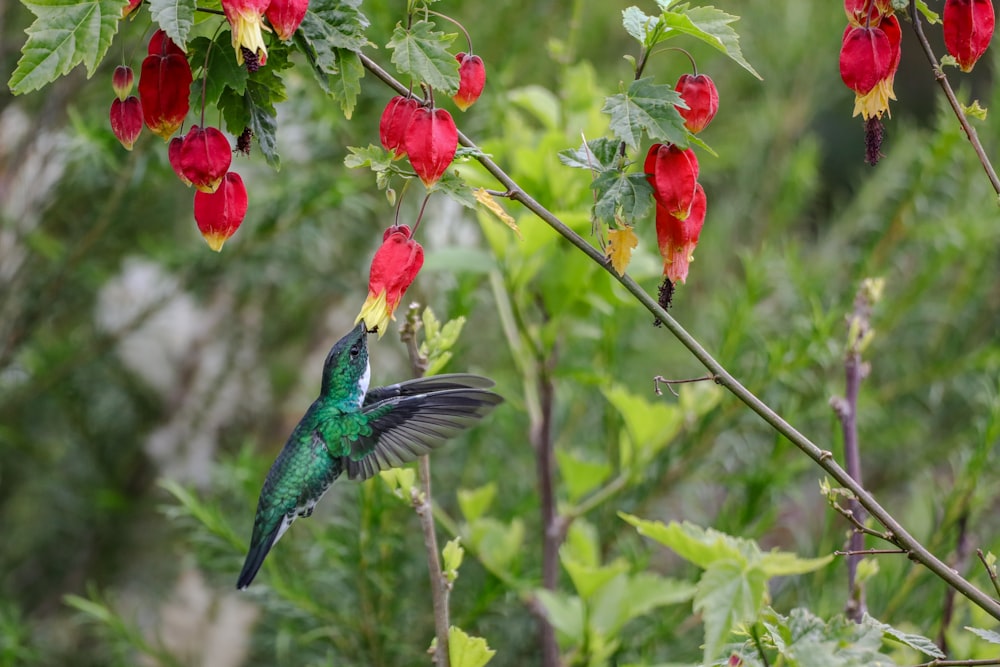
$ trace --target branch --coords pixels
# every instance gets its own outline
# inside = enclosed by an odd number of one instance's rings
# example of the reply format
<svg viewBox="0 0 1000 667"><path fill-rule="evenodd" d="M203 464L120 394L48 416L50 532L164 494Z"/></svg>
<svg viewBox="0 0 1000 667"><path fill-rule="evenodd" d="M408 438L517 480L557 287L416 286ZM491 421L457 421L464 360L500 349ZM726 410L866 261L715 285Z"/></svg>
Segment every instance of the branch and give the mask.
<svg viewBox="0 0 1000 667"><path fill-rule="evenodd" d="M909 13L916 36L932 68L935 79L941 87L949 103L986 173L988 178L996 193L1000 196L1000 181L978 137L976 130L971 126L963 109L956 97L944 72L923 32L920 15L915 5L915 0L910 0L909 7Z"/></svg>
<svg viewBox="0 0 1000 667"><path fill-rule="evenodd" d="M994 665L1000 665L1000 658L995 658L991 659L978 659L956 660L938 659L916 665L913 667L974 667Z"/></svg>
<svg viewBox="0 0 1000 667"><path fill-rule="evenodd" d="M552 213L522 190L513 179L486 155L480 151L476 158L484 168L506 188L512 198L520 203L593 261L601 266L674 335L677 340L716 377L716 381L740 400L776 431L785 437L842 486L852 491L866 510L896 537L899 544L910 553L910 557L926 567L994 618L1000 621L1000 603L966 580L930 552L837 463L829 452L821 449L739 382L689 333L628 275L619 275L614 271L606 257ZM407 90L366 55L359 54L362 64L378 78L402 94ZM459 141L464 146L478 150L477 146L463 133L459 131Z"/></svg>
<svg viewBox="0 0 1000 667"><path fill-rule="evenodd" d="M451 586L442 571L434 520L431 487L431 473L429 457L425 455L418 458L419 491L415 486L411 491L411 502L419 518L423 532L432 596L435 625L436 642L434 652L434 663L439 667L450 667L449 640L449 598ZM427 359L420 355L417 340L417 332L421 326L418 304L412 304L407 311L405 323L400 332L400 337L406 345L414 377L422 377L427 368Z"/></svg>

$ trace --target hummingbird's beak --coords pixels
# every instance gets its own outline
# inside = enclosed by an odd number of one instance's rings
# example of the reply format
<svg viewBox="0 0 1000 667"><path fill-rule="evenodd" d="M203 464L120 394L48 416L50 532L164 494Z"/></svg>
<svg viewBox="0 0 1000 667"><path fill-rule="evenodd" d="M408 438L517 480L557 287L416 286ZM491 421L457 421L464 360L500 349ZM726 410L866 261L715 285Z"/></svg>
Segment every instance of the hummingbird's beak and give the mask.
<svg viewBox="0 0 1000 667"><path fill-rule="evenodd" d="M370 330L367 327L366 322L362 319L358 322L358 326L364 334L377 333L377 328Z"/></svg>

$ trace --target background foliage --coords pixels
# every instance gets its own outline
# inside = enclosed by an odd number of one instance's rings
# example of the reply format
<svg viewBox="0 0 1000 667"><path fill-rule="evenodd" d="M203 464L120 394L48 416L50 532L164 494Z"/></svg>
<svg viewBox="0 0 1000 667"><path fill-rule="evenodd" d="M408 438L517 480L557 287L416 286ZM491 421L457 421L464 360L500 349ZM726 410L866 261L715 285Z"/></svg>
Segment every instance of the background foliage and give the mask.
<svg viewBox="0 0 1000 667"><path fill-rule="evenodd" d="M350 122L309 77L289 75L289 101L279 109L280 172L256 158L239 164L251 194L251 215L221 256L206 251L190 217L190 192L177 184L158 142L147 135L126 155L106 127L111 61L88 82L78 71L41 93L15 99L0 91L0 547L0 665L133 665L143 653L152 664L418 664L433 634L422 542L413 512L383 481L336 485L311 521L297 523L246 596L231 591L244 551L260 479L317 388L322 358L360 306L370 252L393 214L367 172L343 167L347 147L373 144L388 90L367 79ZM839 456L839 428L827 400L843 391L844 316L863 277L885 277L859 419L866 485L940 556L962 541L997 551L995 445L1000 431L1000 301L995 198L953 118L945 112L915 44L906 42L882 164L864 167L862 132L835 66L844 19L839 8L803 2L719 3L737 15L742 48L763 83L709 48L691 48L721 90L721 112L703 136L719 156L700 155L710 210L689 280L678 292L672 313L747 385L804 432ZM538 501L522 370L540 362L553 379L559 507L578 514L563 550L559 592L548 602L565 654L575 664L692 664L701 661L704 636L690 600L699 569L638 534L617 512L665 522L685 520L811 558L842 547L846 524L824 506L815 467L732 398L710 385L654 396L651 376L700 376L698 364L600 271L534 219L510 205L525 238L443 200L432 201L426 226L427 265L408 297L431 305L441 319L468 319L449 368L493 376L508 402L483 426L432 457L440 522L469 548L452 596L453 620L497 649L494 665L535 664L536 626L524 600L540 584ZM457 121L529 192L581 232L590 232L588 174L561 166L556 153L607 131L599 102L631 74L621 55L633 48L619 21L625 3L512 2L448 7L472 32L490 74L485 97ZM947 627L940 627L945 586L900 556L881 556L867 584L870 612L881 621L931 637L943 633L957 658L992 655L963 626L989 624L961 600ZM843 608L847 588L841 562L807 575L769 580L770 599L780 616L800 606L827 620ZM0 70L12 72L30 15L20 4L0 8ZM388 335L373 349L374 380L389 382L408 374L403 345ZM371 42L385 45L398 18L398 3L365 3ZM660 272L650 223L630 272L653 292ZM1000 108L989 62L962 81L962 97ZM614 608L609 593L644 586L661 595L603 619L595 611ZM684 57L661 52L650 67L666 81L686 70ZM111 51L140 49L144 25L126 24ZM998 153L993 117L977 126L991 156ZM987 581L973 558L955 564L981 585ZM586 590L602 567L613 588ZM896 647L898 664L921 662L916 653ZM490 183L470 164L463 171L472 182Z"/></svg>

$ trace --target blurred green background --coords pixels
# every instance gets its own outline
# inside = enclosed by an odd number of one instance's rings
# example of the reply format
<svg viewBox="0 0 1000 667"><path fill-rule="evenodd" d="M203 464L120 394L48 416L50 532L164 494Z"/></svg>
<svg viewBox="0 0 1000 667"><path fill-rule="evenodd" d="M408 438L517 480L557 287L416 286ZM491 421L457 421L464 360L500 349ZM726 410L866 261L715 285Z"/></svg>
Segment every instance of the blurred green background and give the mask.
<svg viewBox="0 0 1000 667"><path fill-rule="evenodd" d="M137 67L146 18L123 26L101 71L89 82L79 70L42 92L19 98L0 93L0 665L424 665L434 625L417 517L380 481L337 484L313 517L286 535L248 594L233 591L261 481L288 433L315 395L326 349L347 330L365 297L369 258L394 214L368 171L344 168L345 147L372 144L390 91L369 76L350 122L305 73L289 71L290 100L279 109L281 171L271 171L258 156L233 160L251 192L248 218L220 255L208 251L191 217L192 192L176 181L160 140L145 132L132 153L123 151L107 127L111 70L123 57ZM882 163L864 165L863 128L836 67L844 16L837 3L718 1L717 6L737 15L743 53L764 78L762 83L713 50L682 40L720 89L721 111L702 137L719 155L699 154L709 213L687 284L678 289L672 312L737 377L815 442L841 456L839 428L828 399L843 392L844 317L862 278L886 280L859 406L865 482L887 508L942 558L965 542L956 566L982 586L989 584L968 548L999 548L994 444L1000 433L1000 295L996 196L939 91L907 25ZM493 376L508 401L487 423L433 456L435 500L471 549L452 596L453 622L490 641L497 665L538 665L535 622L521 595L540 581L538 498L523 375L499 314L509 305L521 337L551 374L560 506L577 508L594 490L583 469L605 484L621 472L624 420L615 396L669 419L650 458L582 519L604 559L691 579L696 571L636 535L615 513L690 521L811 557L843 547L846 524L824 506L816 467L733 398L704 387L655 397L652 375L682 378L704 374L695 360L619 288L542 224L509 204L526 237L522 242L492 218L433 198L421 231L428 263L406 298L430 305L441 320L468 319L448 369ZM619 21L625 2L440 3L469 29L489 72L485 96L456 122L530 193L580 231L589 232L589 175L560 165L555 152L607 132L600 106L631 73L621 55L637 53ZM561 637L573 664L696 663L702 634L688 603L633 618L608 657L596 658ZM883 621L937 637L946 587L902 557L885 556L867 587L871 613ZM837 561L817 573L775 582L771 592L776 609L805 606L826 617L841 611L846 594L844 565ZM13 1L0 8L0 72L12 72L32 15ZM993 52L969 76L948 69L962 100L999 108ZM374 383L407 377L405 350L394 331L372 346ZM401 13L400 3L366 2L372 57L387 65L384 45ZM650 220L630 271L652 293L659 283L659 261ZM957 656L978 655L960 628L984 621L960 599L946 633ZM655 55L646 73L669 85L688 68L685 57L666 50ZM458 492L496 485L487 521L459 505ZM998 155L998 125L992 115L976 126L990 156ZM475 165L461 167L470 182L492 186ZM941 55L939 25L927 29Z"/></svg>

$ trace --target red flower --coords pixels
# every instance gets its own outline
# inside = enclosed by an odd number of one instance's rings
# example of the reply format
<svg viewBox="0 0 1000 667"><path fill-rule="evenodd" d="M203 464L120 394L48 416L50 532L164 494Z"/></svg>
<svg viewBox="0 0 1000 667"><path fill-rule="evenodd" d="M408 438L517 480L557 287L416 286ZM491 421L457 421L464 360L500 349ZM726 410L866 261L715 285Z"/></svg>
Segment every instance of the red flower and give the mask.
<svg viewBox="0 0 1000 667"><path fill-rule="evenodd" d="M234 234L241 225L248 208L248 200L246 188L240 176L235 172L228 172L214 193L196 191L194 199L194 215L199 229L211 249L220 252L226 240Z"/></svg>
<svg viewBox="0 0 1000 667"><path fill-rule="evenodd" d="M232 159L232 150L229 141L221 131L213 127L200 128L194 124L182 142L179 158L179 167L185 178L200 191L210 193L215 192L230 166Z"/></svg>
<svg viewBox="0 0 1000 667"><path fill-rule="evenodd" d="M168 160L173 170L181 181L187 186L191 186L191 182L185 175L181 167L181 151L184 140L182 137L173 137L168 144Z"/></svg>
<svg viewBox="0 0 1000 667"><path fill-rule="evenodd" d="M368 296L355 322L363 320L370 330L377 329L380 337L385 333L388 322L401 300L403 295L415 278L423 263L424 258L422 246L412 238L410 228L404 225L390 227L383 233L383 243L376 252L371 263Z"/></svg>
<svg viewBox="0 0 1000 667"><path fill-rule="evenodd" d="M272 0L221 0L222 7L232 30L232 44L235 50L238 64L243 65L245 56L243 52L244 48L257 56L259 65L265 65L267 57L267 51L264 43L262 31L264 27L262 18Z"/></svg>
<svg viewBox="0 0 1000 667"><path fill-rule="evenodd" d="M699 169L698 161L692 149L683 150L672 144L653 144L648 151L644 166L644 170L651 185L658 205L666 210L669 214L682 220L688 217L694 200Z"/></svg>
<svg viewBox="0 0 1000 667"><path fill-rule="evenodd" d="M901 30L896 16L888 15L871 27L861 27L850 25L845 29L840 56L840 70L843 82L856 93L854 115L861 113L864 119L879 117L888 110L889 100L896 100L893 89L894 77L900 61Z"/></svg>
<svg viewBox="0 0 1000 667"><path fill-rule="evenodd" d="M891 4L891 0L845 0L844 5L848 20L852 26L863 27L867 27L873 24L877 25L881 21L884 16L894 13Z"/></svg>
<svg viewBox="0 0 1000 667"><path fill-rule="evenodd" d="M664 262L663 274L673 283L685 283L692 257L706 216L707 204L705 193L701 185L696 183L696 192L690 212L686 219L679 219L662 206L657 203L656 218L656 228L659 250Z"/></svg>
<svg viewBox="0 0 1000 667"><path fill-rule="evenodd" d="M308 9L308 0L271 0L266 11L267 18L278 37L283 41L289 40L302 22Z"/></svg>
<svg viewBox="0 0 1000 667"><path fill-rule="evenodd" d="M459 63L459 70L460 82L458 91L452 98L460 110L465 111L479 98L485 86L486 76L485 68L482 59L477 55L473 55L460 52L455 56Z"/></svg>
<svg viewBox="0 0 1000 667"><path fill-rule="evenodd" d="M449 112L443 109L432 109L421 107L414 111L404 134L404 148L414 169L428 189L437 182L447 169L455 155L458 140L457 129Z"/></svg>
<svg viewBox="0 0 1000 667"><path fill-rule="evenodd" d="M180 128L189 110L189 99L193 73L183 52L160 29L152 37L149 44L149 54L142 63L139 85L139 93L145 122L152 132L166 140Z"/></svg>
<svg viewBox="0 0 1000 667"><path fill-rule="evenodd" d="M701 74L694 76L685 74L680 77L675 87L688 108L675 107L685 121L684 125L691 133L698 133L708 125L717 113L719 105L718 91L713 81L708 75Z"/></svg>
<svg viewBox="0 0 1000 667"><path fill-rule="evenodd" d="M112 79L112 86L119 100L124 101L132 91L134 80L134 74L132 68L127 66L120 65L115 68Z"/></svg>
<svg viewBox="0 0 1000 667"><path fill-rule="evenodd" d="M420 106L416 99L402 96L395 96L389 102L385 108L381 117L379 126L380 140L384 148L394 153L394 159L399 159L406 154L404 145L406 131L414 113Z"/></svg>
<svg viewBox="0 0 1000 667"><path fill-rule="evenodd" d="M995 23L994 9L991 0L946 0L943 13L943 28L945 44L948 52L954 57L964 72L970 71L989 45L994 31Z"/></svg>
<svg viewBox="0 0 1000 667"><path fill-rule="evenodd" d="M140 5L142 0L127 0L126 4L122 9L122 18L129 16Z"/></svg>
<svg viewBox="0 0 1000 667"><path fill-rule="evenodd" d="M125 100L115 99L112 104L110 111L110 122L113 132L120 142L127 150L131 151L136 140L140 134L143 124L143 116L140 100L133 96L128 96Z"/></svg>

